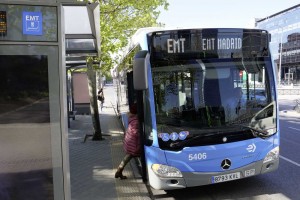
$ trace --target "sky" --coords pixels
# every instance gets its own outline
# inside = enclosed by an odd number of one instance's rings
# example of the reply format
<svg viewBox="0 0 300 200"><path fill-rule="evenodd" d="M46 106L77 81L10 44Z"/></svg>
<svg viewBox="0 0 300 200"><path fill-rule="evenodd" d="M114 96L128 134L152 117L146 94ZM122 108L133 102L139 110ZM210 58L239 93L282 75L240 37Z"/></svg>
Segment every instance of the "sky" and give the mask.
<svg viewBox="0 0 300 200"><path fill-rule="evenodd" d="M253 28L254 26L255 18L264 18L293 6L300 4L300 0L168 0L169 4L168 10L166 11L162 9L158 21L164 23L166 27L175 28L187 28L191 27L202 28Z"/></svg>

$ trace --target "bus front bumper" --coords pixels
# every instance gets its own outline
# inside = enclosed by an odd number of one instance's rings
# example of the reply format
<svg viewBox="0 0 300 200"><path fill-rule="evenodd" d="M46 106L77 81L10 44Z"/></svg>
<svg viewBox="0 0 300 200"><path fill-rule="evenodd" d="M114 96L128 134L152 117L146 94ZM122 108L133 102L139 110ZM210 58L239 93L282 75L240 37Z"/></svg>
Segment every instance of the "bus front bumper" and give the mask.
<svg viewBox="0 0 300 200"><path fill-rule="evenodd" d="M213 172L209 173L205 172L182 172L183 177L178 178L174 177L168 178L159 177L152 171L151 167L148 167L149 181L150 186L155 189L164 190L170 190L183 188L190 187L213 184L223 182L241 179L258 175L273 171L277 169L279 165L279 158L270 162L263 163L263 160L232 170L225 170L222 172Z"/></svg>

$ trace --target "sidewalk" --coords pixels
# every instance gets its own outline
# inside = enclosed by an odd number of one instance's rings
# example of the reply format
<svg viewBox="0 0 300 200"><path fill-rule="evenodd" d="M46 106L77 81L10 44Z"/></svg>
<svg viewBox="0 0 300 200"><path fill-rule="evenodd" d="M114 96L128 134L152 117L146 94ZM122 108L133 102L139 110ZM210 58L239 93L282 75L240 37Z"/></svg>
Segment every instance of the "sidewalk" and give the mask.
<svg viewBox="0 0 300 200"><path fill-rule="evenodd" d="M104 87L105 102L103 110L100 113L100 120L102 132L104 140L100 141L93 141L91 137L88 138L85 143L83 143L85 135L93 133L92 121L90 115L76 115L75 120L71 120L69 131L69 144L70 164L71 192L72 200L114 200L118 199L139 200L150 199L147 189L140 176L136 163L134 159L126 166L123 174L129 178L125 180L115 179L114 176L116 169L123 158L124 154L122 143L123 131L121 123L114 109L115 109L116 105L114 105L116 96L115 90L113 86L108 85Z"/></svg>

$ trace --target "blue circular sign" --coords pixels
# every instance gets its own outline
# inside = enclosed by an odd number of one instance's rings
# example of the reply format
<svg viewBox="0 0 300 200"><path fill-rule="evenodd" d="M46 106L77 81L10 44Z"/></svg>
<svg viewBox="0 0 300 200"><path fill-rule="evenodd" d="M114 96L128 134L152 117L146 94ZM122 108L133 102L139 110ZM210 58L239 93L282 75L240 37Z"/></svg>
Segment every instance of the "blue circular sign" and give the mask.
<svg viewBox="0 0 300 200"><path fill-rule="evenodd" d="M176 141L178 138L179 137L177 133L176 132L172 132L170 135L170 139L173 141Z"/></svg>
<svg viewBox="0 0 300 200"><path fill-rule="evenodd" d="M186 138L189 134L189 132L187 131L182 131L178 134L180 135L178 136L180 140L182 140L186 139Z"/></svg>
<svg viewBox="0 0 300 200"><path fill-rule="evenodd" d="M161 133L161 139L166 142L169 141L170 137L171 136L167 133Z"/></svg>

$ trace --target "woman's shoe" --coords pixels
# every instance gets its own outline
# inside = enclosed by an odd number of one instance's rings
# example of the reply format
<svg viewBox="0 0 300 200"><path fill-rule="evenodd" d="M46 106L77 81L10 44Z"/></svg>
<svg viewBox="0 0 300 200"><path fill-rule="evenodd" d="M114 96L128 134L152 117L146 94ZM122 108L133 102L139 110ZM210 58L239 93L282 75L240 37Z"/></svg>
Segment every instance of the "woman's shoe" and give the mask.
<svg viewBox="0 0 300 200"><path fill-rule="evenodd" d="M128 178L125 176L124 177L121 171L117 171L115 174L115 178L120 178L121 180L126 179Z"/></svg>

